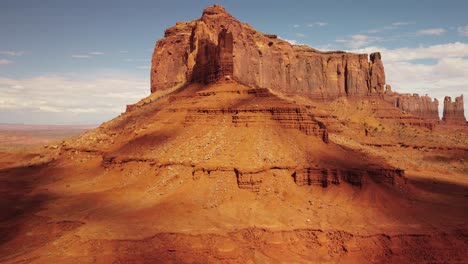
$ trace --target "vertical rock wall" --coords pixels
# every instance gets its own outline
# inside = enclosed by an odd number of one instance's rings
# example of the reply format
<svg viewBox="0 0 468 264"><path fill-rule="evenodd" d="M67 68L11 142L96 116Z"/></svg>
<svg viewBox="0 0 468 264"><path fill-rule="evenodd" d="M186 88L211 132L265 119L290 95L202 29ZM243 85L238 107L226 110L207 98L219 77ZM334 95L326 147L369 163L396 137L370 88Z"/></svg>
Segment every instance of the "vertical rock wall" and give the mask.
<svg viewBox="0 0 468 264"><path fill-rule="evenodd" d="M200 82L209 83L218 81L223 78L232 79L249 86L272 89L287 95L298 95L314 99L332 99L342 96L379 96L406 112L422 118L439 121L438 108L438 101L427 96L400 94L391 91L390 85L384 90L386 82L384 68L380 53L364 54L347 53L342 51L322 52L303 45L292 45L274 35L264 34L255 30L249 25L238 21L217 4L204 10L201 18L191 22L179 22L173 27L166 30L164 38L158 41L153 54L151 74L151 92L172 89L191 82ZM448 123L465 123L463 112L463 98L457 98L453 103L447 97L444 103L444 121Z"/></svg>
<svg viewBox="0 0 468 264"><path fill-rule="evenodd" d="M240 22L235 19L220 6L216 5L204 10L202 17L198 20L186 23L178 23L172 28L166 30L164 38L158 41L152 58L151 88L152 92L167 89L190 82L213 82L221 76L228 76L242 83L255 87L268 88L288 94L297 94L314 98L326 99L344 95L355 96L363 96L383 93L385 78L381 57L379 53L372 54L369 62L367 54L357 54L341 52L321 52L306 46L296 46L278 38L274 35L269 35L258 32L248 25Z"/></svg>
<svg viewBox="0 0 468 264"><path fill-rule="evenodd" d="M439 116L438 109L439 103L437 99L431 99L428 95L422 96L417 95L419 94L402 94L396 93L391 91L391 88L389 88L385 93L384 99L389 102L390 102L396 107L402 110L415 116L423 118L434 121L440 121Z"/></svg>
<svg viewBox="0 0 468 264"><path fill-rule="evenodd" d="M442 119L444 123L451 124L462 125L466 125L466 119L464 115L464 106L463 95L460 96L455 98L455 100L453 103L451 97L447 96L444 98L444 102L443 117Z"/></svg>

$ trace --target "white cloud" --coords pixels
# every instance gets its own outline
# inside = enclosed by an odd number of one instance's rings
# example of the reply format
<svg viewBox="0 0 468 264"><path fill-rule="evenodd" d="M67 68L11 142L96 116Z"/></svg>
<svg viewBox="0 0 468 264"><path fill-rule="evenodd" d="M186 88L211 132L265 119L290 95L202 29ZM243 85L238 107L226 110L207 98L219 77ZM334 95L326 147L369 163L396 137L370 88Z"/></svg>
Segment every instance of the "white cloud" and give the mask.
<svg viewBox="0 0 468 264"><path fill-rule="evenodd" d="M395 22L390 25L397 27L406 26L411 24L413 23L407 22Z"/></svg>
<svg viewBox="0 0 468 264"><path fill-rule="evenodd" d="M90 55L80 54L76 54L71 56L73 58L82 59L91 58L91 57Z"/></svg>
<svg viewBox="0 0 468 264"><path fill-rule="evenodd" d="M45 105L43 106L38 106L38 109L41 111L45 112L60 113L61 111L61 109L57 107Z"/></svg>
<svg viewBox="0 0 468 264"><path fill-rule="evenodd" d="M468 37L468 24L467 26L459 27L458 26L457 30L459 34L459 35L463 36Z"/></svg>
<svg viewBox="0 0 468 264"><path fill-rule="evenodd" d="M24 51L17 51L19 52L13 51L0 51L0 55L16 56L22 56L24 53Z"/></svg>
<svg viewBox="0 0 468 264"><path fill-rule="evenodd" d="M126 50L122 50L118 52L122 53L128 53L128 51Z"/></svg>
<svg viewBox="0 0 468 264"><path fill-rule="evenodd" d="M120 74L115 74L111 76L84 79L76 76L48 75L24 79L16 79L0 77L0 116L0 122L27 122L33 116L44 116L48 118L46 122L55 122L52 116L59 116L66 121L79 123L102 122L116 116L125 110L126 104L134 103L150 94L148 80L129 76L125 77ZM25 116L23 121L17 118L21 115ZM28 122L35 122L34 119Z"/></svg>
<svg viewBox="0 0 468 264"><path fill-rule="evenodd" d="M300 33L295 33L296 36L302 38L303 38L307 35Z"/></svg>
<svg viewBox="0 0 468 264"><path fill-rule="evenodd" d="M378 33L382 31L384 31L380 28L376 29L372 29L365 31L366 33L373 34Z"/></svg>
<svg viewBox="0 0 468 264"><path fill-rule="evenodd" d="M320 22L316 22L308 24L307 27L316 27L314 26L323 27L328 25L328 23L326 22L322 22L318 21Z"/></svg>
<svg viewBox="0 0 468 264"><path fill-rule="evenodd" d="M292 28L299 28L301 26L297 24L296 24L292 26L294 27Z"/></svg>
<svg viewBox="0 0 468 264"><path fill-rule="evenodd" d="M296 40L283 38L280 36L277 37L280 39L286 41L293 45L301 45L301 43L300 43Z"/></svg>
<svg viewBox="0 0 468 264"><path fill-rule="evenodd" d="M373 34L382 32L392 30L405 26L413 24L412 22L395 22L385 26L379 28L375 28L364 31L365 32L369 34Z"/></svg>
<svg viewBox="0 0 468 264"><path fill-rule="evenodd" d="M362 34L356 34L344 39L337 39L336 42L341 43L342 43L347 46L353 48L351 49L356 49L372 44L372 43L382 41L383 39L379 37L370 36Z"/></svg>
<svg viewBox="0 0 468 264"><path fill-rule="evenodd" d="M12 61L4 59L0 59L0 65L7 65L12 63Z"/></svg>
<svg viewBox="0 0 468 264"><path fill-rule="evenodd" d="M336 51L337 49L337 47L333 44L327 44L325 45L314 45L313 47L318 50L323 51Z"/></svg>
<svg viewBox="0 0 468 264"><path fill-rule="evenodd" d="M374 46L363 48L351 50L351 52L362 53L370 53L378 51L385 55L384 62L397 61L407 61L421 59L432 59L455 58L459 58L468 57L468 43L455 42L454 43L450 43L428 46L421 46L414 48L407 48L389 49L382 47L378 47Z"/></svg>
<svg viewBox="0 0 468 264"><path fill-rule="evenodd" d="M440 102L439 107L443 109L443 97L450 96L453 98L467 92L466 88L468 84L466 77L468 74L468 60L460 58L443 58L438 60L436 64L426 64L406 62L395 62L385 63L387 82L390 83L395 91L406 93L418 93L422 95L427 94L433 98L437 98ZM465 103L465 116L468 116L468 109Z"/></svg>
<svg viewBox="0 0 468 264"><path fill-rule="evenodd" d="M99 56L104 54L104 52L96 51L92 51L94 52L90 52L86 54L75 54L71 56L72 58L83 59L91 58L95 56Z"/></svg>
<svg viewBox="0 0 468 264"><path fill-rule="evenodd" d="M422 95L426 94L439 100L441 109L443 106L443 96L450 96L454 97L467 92L468 82L467 75L468 77L468 44L456 42L437 45L427 46L422 46L414 48L407 48L389 49L381 47L369 47L360 49L352 50L352 52L361 53L368 53L380 51L382 55L388 84L392 85L393 90L404 93L418 93ZM465 116L468 116L468 107L465 107ZM425 63L417 60L428 60L433 60Z"/></svg>
<svg viewBox="0 0 468 264"><path fill-rule="evenodd" d="M448 31L446 29L440 28L432 28L428 29L420 30L417 32L417 35L430 35L439 36L444 34Z"/></svg>
<svg viewBox="0 0 468 264"><path fill-rule="evenodd" d="M126 58L128 59L124 59L123 61L128 62L145 62L149 63L151 61L147 59L136 59Z"/></svg>

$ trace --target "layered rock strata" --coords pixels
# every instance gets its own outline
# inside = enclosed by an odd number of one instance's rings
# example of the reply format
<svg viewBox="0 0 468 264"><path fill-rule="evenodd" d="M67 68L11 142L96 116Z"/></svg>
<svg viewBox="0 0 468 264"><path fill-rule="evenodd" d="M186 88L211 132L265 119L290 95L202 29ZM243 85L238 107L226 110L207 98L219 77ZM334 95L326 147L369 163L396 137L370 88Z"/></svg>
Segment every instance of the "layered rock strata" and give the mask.
<svg viewBox="0 0 468 264"><path fill-rule="evenodd" d="M438 122L439 118L437 99L432 100L428 95L420 96L416 94L400 94L392 91L390 86L386 84L385 72L380 53L364 54L349 53L340 51L322 52L304 45L293 45L273 35L258 32L249 25L238 21L219 5L215 5L204 10L201 18L190 22L179 22L174 26L166 30L163 38L156 43L152 59L151 78L151 92L170 90L195 82L202 83L211 83L226 79L233 80L251 87L271 89L286 95L298 95L314 99L328 100L343 96L377 96L382 97L394 106L416 117ZM447 116L444 120L450 123L462 123L465 117L460 114L463 106L456 102L451 106L447 105Z"/></svg>
<svg viewBox="0 0 468 264"><path fill-rule="evenodd" d="M404 171L400 169L377 169L373 170L351 169L348 170L332 169L306 168L299 170L295 170L292 176L296 184L300 186L309 185L316 185L326 187L332 184L337 185L343 181L353 185L361 187L364 184L366 176L375 181L393 185L401 179L405 182Z"/></svg>
<svg viewBox="0 0 468 264"><path fill-rule="evenodd" d="M192 82L203 82L208 83L227 77L249 86L272 89L287 94L297 94L314 98L326 99L344 95L355 96L364 96L372 94L382 94L384 90L385 75L380 53L374 53L370 55L370 61L368 54L357 54L338 51L334 52L321 52L310 47L293 45L273 35L264 34L254 30L251 26L240 22L234 18L219 5L215 5L204 10L201 18L191 22L180 22L173 27L165 31L165 37L157 42L152 59L151 82L151 92L166 90Z"/></svg>
<svg viewBox="0 0 468 264"><path fill-rule="evenodd" d="M392 104L396 107L412 115L433 121L439 121L439 116L438 109L439 103L437 99L433 99L427 95L423 96L419 96L418 94L401 94L393 92L390 90L385 92L384 99Z"/></svg>

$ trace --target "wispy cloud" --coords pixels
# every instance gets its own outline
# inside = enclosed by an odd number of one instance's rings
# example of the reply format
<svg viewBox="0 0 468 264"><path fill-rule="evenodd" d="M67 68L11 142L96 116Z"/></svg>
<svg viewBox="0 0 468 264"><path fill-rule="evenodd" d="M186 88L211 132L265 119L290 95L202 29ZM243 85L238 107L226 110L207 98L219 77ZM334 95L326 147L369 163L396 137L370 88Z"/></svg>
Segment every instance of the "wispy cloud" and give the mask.
<svg viewBox="0 0 468 264"><path fill-rule="evenodd" d="M397 27L406 26L411 24L413 23L407 22L395 22L390 25Z"/></svg>
<svg viewBox="0 0 468 264"><path fill-rule="evenodd" d="M22 56L24 53L24 51L0 51L0 55L15 56Z"/></svg>
<svg viewBox="0 0 468 264"><path fill-rule="evenodd" d="M336 51L337 49L337 48L334 44L328 43L330 44L322 45L314 45L314 48L321 51Z"/></svg>
<svg viewBox="0 0 468 264"><path fill-rule="evenodd" d="M90 57L92 56L85 54L75 54L70 56L73 58L82 59L92 58Z"/></svg>
<svg viewBox="0 0 468 264"><path fill-rule="evenodd" d="M91 58L97 56L103 55L105 53L103 52L97 51L93 51L88 53L82 54L77 54L71 55L72 58L81 59L86 59Z"/></svg>
<svg viewBox="0 0 468 264"><path fill-rule="evenodd" d="M307 24L307 27L323 27L328 25L328 23L327 22L323 22L320 21L316 22Z"/></svg>
<svg viewBox="0 0 468 264"><path fill-rule="evenodd" d="M84 79L76 76L50 75L37 76L32 78L18 79L0 77L0 111L8 114L0 115L0 122L35 122L34 117L48 117L49 122L63 120L67 122L73 121L82 123L91 122L101 122L114 117L125 110L126 104L135 103L149 94L149 85L145 79L119 74L114 74L106 77L88 78ZM19 120L17 116L23 116L25 120ZM90 96L94 100L89 100Z"/></svg>
<svg viewBox="0 0 468 264"><path fill-rule="evenodd" d="M278 36L279 39L286 41L293 45L299 45L302 44L297 41L298 40L290 39L282 38L281 36Z"/></svg>
<svg viewBox="0 0 468 264"><path fill-rule="evenodd" d="M4 59L0 59L0 65L7 65L12 63L12 61Z"/></svg>
<svg viewBox="0 0 468 264"><path fill-rule="evenodd" d="M357 35L352 35L346 38L341 39L337 39L336 42L341 43L345 45L354 49L356 49L367 46L371 44L376 42L383 41L383 39L379 37L370 36L362 34L355 34Z"/></svg>
<svg viewBox="0 0 468 264"><path fill-rule="evenodd" d="M299 28L301 26L297 24L296 24L292 26L294 27L292 28Z"/></svg>
<svg viewBox="0 0 468 264"><path fill-rule="evenodd" d="M457 30L459 34L459 35L463 36L468 37L468 25L466 26L461 26L457 28Z"/></svg>
<svg viewBox="0 0 468 264"><path fill-rule="evenodd" d="M361 53L370 53L378 51L385 55L384 60L386 62L391 62L406 61L426 59L460 58L468 57L468 43L455 42L453 43L449 43L436 45L426 46L421 46L413 48L407 48L389 49L382 47L375 46L351 50L352 52Z"/></svg>
<svg viewBox="0 0 468 264"><path fill-rule="evenodd" d="M128 51L126 50L122 50L118 52L122 53L128 53Z"/></svg>
<svg viewBox="0 0 468 264"><path fill-rule="evenodd" d="M429 29L425 29L417 31L417 35L428 35L439 36L444 34L448 31L446 29L440 28L431 28Z"/></svg>
<svg viewBox="0 0 468 264"><path fill-rule="evenodd" d="M306 37L306 35L301 33L295 33L296 36L302 38Z"/></svg>
<svg viewBox="0 0 468 264"><path fill-rule="evenodd" d="M375 28L363 31L364 32L370 34L380 33L386 31L398 29L398 28L406 26L413 24L412 22L396 22L377 28Z"/></svg>
<svg viewBox="0 0 468 264"><path fill-rule="evenodd" d="M126 58L127 59L123 59L123 61L128 62L144 62L148 63L151 61L148 59L140 59Z"/></svg>

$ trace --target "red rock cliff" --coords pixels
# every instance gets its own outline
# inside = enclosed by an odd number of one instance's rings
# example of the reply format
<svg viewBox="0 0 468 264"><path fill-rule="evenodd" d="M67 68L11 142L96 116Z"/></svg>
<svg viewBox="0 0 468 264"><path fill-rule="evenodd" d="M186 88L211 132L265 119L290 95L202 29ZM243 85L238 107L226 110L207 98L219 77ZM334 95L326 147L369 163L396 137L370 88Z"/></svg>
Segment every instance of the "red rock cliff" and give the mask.
<svg viewBox="0 0 468 264"><path fill-rule="evenodd" d="M443 117L442 119L445 123L452 124L466 125L466 119L464 115L464 106L463 95L460 96L455 98L455 100L453 103L451 97L447 96L444 98L444 102Z"/></svg>
<svg viewBox="0 0 468 264"><path fill-rule="evenodd" d="M239 22L223 9L219 4L205 9L201 18L195 21L178 23L173 27L165 31L165 37L157 42L152 59L151 84L151 91L164 90L183 85L189 82L211 82L226 76L246 85L276 90L288 94L299 94L315 98L331 98L342 95L361 96L372 94L382 94L385 81L385 75L380 53L371 54L369 62L367 54L355 54L338 51L334 52L321 52L310 47L293 45L272 35L260 33L247 24Z"/></svg>
<svg viewBox="0 0 468 264"><path fill-rule="evenodd" d="M440 121L439 116L438 109L439 103L437 99L432 99L428 95L422 96L417 95L419 94L402 94L396 93L391 91L390 87L385 93L384 99L392 103L396 107L402 110L415 116L420 117L434 121Z"/></svg>
<svg viewBox="0 0 468 264"><path fill-rule="evenodd" d="M322 52L304 45L292 45L288 42L280 39L276 35L264 34L255 30L249 25L238 21L219 5L215 5L204 10L201 18L190 22L180 22L165 31L165 36L156 43L152 59L151 80L151 92L180 87L191 82L211 83L223 79L233 79L247 86L272 89L288 95L298 95L320 99L332 99L342 95L355 96L378 95L404 111L416 116L439 122L438 101L429 97L392 92L390 86L384 91L386 82L384 68L380 53L364 54L347 53L342 51ZM454 105L447 105L447 114L444 120L448 122L463 122L463 104L456 101Z"/></svg>

